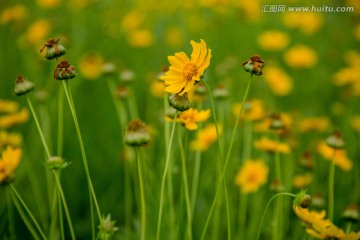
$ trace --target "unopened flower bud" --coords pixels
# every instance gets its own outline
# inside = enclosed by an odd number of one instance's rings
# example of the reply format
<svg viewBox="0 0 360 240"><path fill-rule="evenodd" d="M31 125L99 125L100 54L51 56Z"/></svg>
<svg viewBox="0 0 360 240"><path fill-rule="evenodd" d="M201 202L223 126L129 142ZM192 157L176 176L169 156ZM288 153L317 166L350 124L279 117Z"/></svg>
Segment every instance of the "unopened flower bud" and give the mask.
<svg viewBox="0 0 360 240"><path fill-rule="evenodd" d="M124 140L125 138L125 143L131 146L141 146L145 145L150 142L151 138L150 134L145 125L142 121L138 120L133 120L128 126L125 133Z"/></svg>
<svg viewBox="0 0 360 240"><path fill-rule="evenodd" d="M56 58L57 58L65 54L66 53L66 49L60 43L59 45L60 38L56 38L46 41L43 47L40 51L41 53L45 48L47 49L46 52L45 57L50 60Z"/></svg>
<svg viewBox="0 0 360 240"><path fill-rule="evenodd" d="M34 84L26 79L21 75L20 75L16 78L15 85L14 93L18 96L26 94L34 89Z"/></svg>
<svg viewBox="0 0 360 240"><path fill-rule="evenodd" d="M74 78L77 74L75 70L75 67L70 65L68 61L64 60L62 60L57 66L55 70L53 75L56 80L65 80L69 79Z"/></svg>
<svg viewBox="0 0 360 240"><path fill-rule="evenodd" d="M121 81L124 83L129 83L133 82L135 77L135 73L133 71L129 70L124 70L122 71L121 71L119 76Z"/></svg>
<svg viewBox="0 0 360 240"><path fill-rule="evenodd" d="M350 204L343 213L343 218L348 221L355 223L359 221L359 215L358 206L355 204Z"/></svg>
<svg viewBox="0 0 360 240"><path fill-rule="evenodd" d="M118 86L116 90L116 94L119 99L123 100L127 99L130 95L130 93L127 87L125 86Z"/></svg>
<svg viewBox="0 0 360 240"><path fill-rule="evenodd" d="M218 99L219 100L223 100L227 98L228 98L229 94L228 89L223 86L224 85L218 85L215 89L213 93L214 98Z"/></svg>
<svg viewBox="0 0 360 240"><path fill-rule="evenodd" d="M300 193L296 194L296 197L293 203L294 205L299 206L302 208L308 208L311 204L312 200L310 195L306 193L308 191L306 190L302 190Z"/></svg>
<svg viewBox="0 0 360 240"><path fill-rule="evenodd" d="M326 140L327 145L335 149L340 149L344 148L345 144L345 143L340 132L341 131L334 131Z"/></svg>
<svg viewBox="0 0 360 240"><path fill-rule="evenodd" d="M98 227L100 231L99 235L100 237L100 239L109 239L111 235L119 229L118 227L115 227L115 221L111 221L111 216L109 213L105 218L104 215L100 221L100 225Z"/></svg>
<svg viewBox="0 0 360 240"><path fill-rule="evenodd" d="M182 96L175 94L169 95L168 99L169 103L170 106L182 112L187 110L191 107L190 104L188 97L188 93L184 93Z"/></svg>
<svg viewBox="0 0 360 240"><path fill-rule="evenodd" d="M253 76L253 74L258 75L262 75L262 69L264 66L264 61L259 57L261 56L256 55L251 57L250 58L250 59L246 61L242 64L243 68L246 72L250 72Z"/></svg>
<svg viewBox="0 0 360 240"><path fill-rule="evenodd" d="M114 74L116 69L116 67L114 63L110 62L105 62L102 67L102 72L104 76L110 76Z"/></svg>
<svg viewBox="0 0 360 240"><path fill-rule="evenodd" d="M48 169L53 170L61 169L66 167L70 164L66 162L64 162L66 161L62 158L58 156L53 156L49 158L48 158L46 162L46 165Z"/></svg>

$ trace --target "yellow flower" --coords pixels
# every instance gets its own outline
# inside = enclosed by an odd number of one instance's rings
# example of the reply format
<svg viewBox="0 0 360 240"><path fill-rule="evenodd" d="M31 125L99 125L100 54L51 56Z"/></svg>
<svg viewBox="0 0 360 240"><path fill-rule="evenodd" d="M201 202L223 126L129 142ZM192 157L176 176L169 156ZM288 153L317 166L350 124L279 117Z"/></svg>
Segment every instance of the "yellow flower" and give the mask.
<svg viewBox="0 0 360 240"><path fill-rule="evenodd" d="M21 124L25 122L29 119L29 113L27 109L24 108L17 113L12 113L5 116L0 116L0 128L9 128L19 124Z"/></svg>
<svg viewBox="0 0 360 240"><path fill-rule="evenodd" d="M316 52L312 49L307 46L303 45L297 45L285 52L284 57L285 62L290 66L296 68L310 68L316 65L318 61L318 58Z"/></svg>
<svg viewBox="0 0 360 240"><path fill-rule="evenodd" d="M131 31L135 30L140 27L140 25L144 22L145 18L145 14L141 12L136 10L131 10L133 11L128 12L123 18L121 22L122 29L127 32L127 31Z"/></svg>
<svg viewBox="0 0 360 240"><path fill-rule="evenodd" d="M191 142L190 143L190 148L193 150L204 151L208 149L217 139L217 137L216 128L214 124L209 124L211 125L208 125L202 129L197 133L197 138ZM221 127L219 127L219 131L221 132Z"/></svg>
<svg viewBox="0 0 360 240"><path fill-rule="evenodd" d="M351 121L351 126L358 132L360 132L360 117L359 115L355 115L357 116L352 117L350 121Z"/></svg>
<svg viewBox="0 0 360 240"><path fill-rule="evenodd" d="M59 6L59 5L61 1L62 0L37 0L37 5L44 8L53 8Z"/></svg>
<svg viewBox="0 0 360 240"><path fill-rule="evenodd" d="M163 97L165 86L165 85L163 81L152 81L150 88L150 90L153 96L158 97Z"/></svg>
<svg viewBox="0 0 360 240"><path fill-rule="evenodd" d="M261 34L258 38L258 43L262 49L269 51L277 51L281 50L287 46L289 42L289 36L285 33L280 31L274 30L270 30L272 31L267 31Z"/></svg>
<svg viewBox="0 0 360 240"><path fill-rule="evenodd" d="M239 170L235 179L235 183L241 188L241 192L245 194L250 193L257 192L260 187L266 183L269 170L267 166L263 161L264 160L258 159L260 160L247 160L244 164Z"/></svg>
<svg viewBox="0 0 360 240"><path fill-rule="evenodd" d="M302 208L294 205L293 208L295 214L304 222L309 226L311 226L314 222L321 221L325 221L324 219L326 215L325 209L320 212L314 211L310 211L310 210L306 208ZM325 222L329 222L328 220Z"/></svg>
<svg viewBox="0 0 360 240"><path fill-rule="evenodd" d="M298 124L298 128L300 132L310 132L317 131L321 132L326 130L329 128L330 124L329 120L325 117L308 117L310 118L305 118L299 121Z"/></svg>
<svg viewBox="0 0 360 240"><path fill-rule="evenodd" d="M42 19L31 24L27 30L25 34L25 40L26 38L25 44L30 44L32 45L37 44L42 45L40 44L46 41L43 41L47 38L51 28L49 21Z"/></svg>
<svg viewBox="0 0 360 240"><path fill-rule="evenodd" d="M22 153L21 149L18 148L14 149L11 147L7 147L2 153L2 155L0 159L0 183L12 178L15 170L18 166L19 165Z"/></svg>
<svg viewBox="0 0 360 240"><path fill-rule="evenodd" d="M252 99L247 101L246 102L243 111L242 115L241 117L247 120L252 121L256 121L260 120L265 117L266 112L262 101L258 99ZM239 114L241 107L242 104L240 103L235 103L232 108L232 111L235 116L237 116Z"/></svg>
<svg viewBox="0 0 360 240"><path fill-rule="evenodd" d="M18 21L23 19L25 18L27 13L27 9L22 4L18 4L16 5L3 10L0 15L0 24L5 24Z"/></svg>
<svg viewBox="0 0 360 240"><path fill-rule="evenodd" d="M196 109L190 108L190 109L183 112L181 114L177 120L177 121L182 123L188 130L196 130L198 127L197 122L202 122L206 121L209 117L210 116L210 112L209 108L208 110L199 111Z"/></svg>
<svg viewBox="0 0 360 240"><path fill-rule="evenodd" d="M288 95L291 91L293 87L293 82L292 78L285 73L282 69L275 67L269 67L264 70L264 79L274 94L279 96L283 96Z"/></svg>
<svg viewBox="0 0 360 240"><path fill-rule="evenodd" d="M16 102L7 100L0 99L0 113L12 113L17 111L19 107L19 106Z"/></svg>
<svg viewBox="0 0 360 240"><path fill-rule="evenodd" d="M20 146L22 142L22 138L21 135L14 133L9 133L5 131L0 131L0 152L5 146L9 146L16 147Z"/></svg>
<svg viewBox="0 0 360 240"><path fill-rule="evenodd" d="M147 47L152 45L154 41L154 36L152 32L148 30L144 29L138 29L128 33L128 37L127 39L129 44L135 47Z"/></svg>
<svg viewBox="0 0 360 240"><path fill-rule="evenodd" d="M303 174L305 175L298 175L294 176L293 182L293 186L296 188L303 188L307 186L312 182L313 178L312 174L308 173Z"/></svg>
<svg viewBox="0 0 360 240"><path fill-rule="evenodd" d="M256 131L260 132L264 132L269 131L274 120L270 115L269 117L265 118L260 122L255 124L254 129ZM280 113L279 115L279 119L281 120L284 129L288 129L292 127L293 121L292 117L288 114L286 113Z"/></svg>
<svg viewBox="0 0 360 240"><path fill-rule="evenodd" d="M269 139L265 137L262 137L262 138L256 141L254 141L254 147L257 149L270 152L277 152L286 154L291 152L290 146L288 144L279 142L272 140Z"/></svg>
<svg viewBox="0 0 360 240"><path fill-rule="evenodd" d="M325 141L322 142L317 145L317 150L320 155L326 160L334 161L334 163L344 171L348 171L352 169L352 162L347 156L347 152L343 149L338 149L335 151L334 149L327 145Z"/></svg>
<svg viewBox="0 0 360 240"><path fill-rule="evenodd" d="M282 20L284 24L285 25L291 28L297 28L301 30L303 32L307 34L312 34L322 27L324 20L323 16L318 13L306 12L288 12L284 14Z"/></svg>
<svg viewBox="0 0 360 240"><path fill-rule="evenodd" d="M97 53L86 54L80 61L79 64L79 70L81 74L85 78L90 80L95 79L101 75L103 71L104 60L103 59L101 55Z"/></svg>
<svg viewBox="0 0 360 240"><path fill-rule="evenodd" d="M193 51L191 55L191 59L183 52L178 52L173 56L169 56L168 59L171 65L165 76L161 76L160 79L164 81L167 86L164 91L182 96L182 95L187 92L194 86L195 82L200 80L205 70L210 64L211 53L211 49L207 49L204 40L201 40L199 44L193 41L190 42L193 48Z"/></svg>
<svg viewBox="0 0 360 240"><path fill-rule="evenodd" d="M184 33L180 28L176 27L172 27L168 29L166 35L166 39L167 45L169 45L171 47L179 47L183 45L185 38Z"/></svg>

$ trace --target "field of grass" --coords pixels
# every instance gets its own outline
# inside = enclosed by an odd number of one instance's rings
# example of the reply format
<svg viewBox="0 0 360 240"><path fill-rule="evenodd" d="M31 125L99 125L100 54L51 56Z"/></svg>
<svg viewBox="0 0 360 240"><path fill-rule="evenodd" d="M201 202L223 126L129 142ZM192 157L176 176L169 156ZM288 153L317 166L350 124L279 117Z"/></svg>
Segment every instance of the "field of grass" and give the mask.
<svg viewBox="0 0 360 240"><path fill-rule="evenodd" d="M72 0L2 0L0 7L0 239L195 239L281 240L324 239L360 239L359 211L360 187L360 2L356 0L283 1L257 0ZM180 64L173 61L183 51L193 61L200 50L199 61L210 61L203 74L187 89L175 90L170 74ZM34 83L34 89L22 95L14 87L27 81ZM182 79L197 77L184 68L179 70ZM52 49L59 55L49 60L44 56ZM70 68L64 68L64 59L75 68L76 76ZM60 45L67 50L62 56L57 50ZM62 80L66 71L72 78ZM188 99L172 101L173 97ZM196 71L202 70L199 62Z"/></svg>

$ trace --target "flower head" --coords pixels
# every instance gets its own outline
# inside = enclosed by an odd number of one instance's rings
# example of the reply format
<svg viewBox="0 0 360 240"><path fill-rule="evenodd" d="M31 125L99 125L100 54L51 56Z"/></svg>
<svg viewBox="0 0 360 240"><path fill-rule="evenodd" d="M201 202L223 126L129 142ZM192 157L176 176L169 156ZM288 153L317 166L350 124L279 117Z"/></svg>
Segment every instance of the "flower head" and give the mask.
<svg viewBox="0 0 360 240"><path fill-rule="evenodd" d="M67 60L62 60L57 66L55 70L53 75L56 80L65 80L69 79L74 78L77 74L73 65L72 67Z"/></svg>
<svg viewBox="0 0 360 240"><path fill-rule="evenodd" d="M334 161L335 165L339 167L344 171L348 171L352 169L352 162L348 157L346 152L345 149L336 149L336 150L331 147L330 147L325 141L318 144L317 149L318 153L326 160Z"/></svg>
<svg viewBox="0 0 360 240"><path fill-rule="evenodd" d="M13 149L12 147L8 146L2 153L2 155L0 159L0 184L4 182L6 182L10 180L14 177L14 173L15 169L18 167L21 158L22 152L20 148L17 148Z"/></svg>
<svg viewBox="0 0 360 240"><path fill-rule="evenodd" d="M206 121L209 117L210 116L210 112L209 108L208 110L199 111L196 109L190 108L189 110L185 111L182 113L181 114L177 120L177 121L182 123L188 130L196 130L198 127L197 122L202 122Z"/></svg>
<svg viewBox="0 0 360 240"><path fill-rule="evenodd" d="M208 125L199 131L197 135L197 138L191 142L190 143L190 148L193 150L204 151L208 149L217 139L216 126L213 124L209 124L211 125ZM219 130L221 133L221 128Z"/></svg>
<svg viewBox="0 0 360 240"><path fill-rule="evenodd" d="M113 233L119 229L118 227L115 227L115 221L111 221L111 215L109 214L105 217L103 216L98 227L100 231L100 239L109 239L109 238Z"/></svg>
<svg viewBox="0 0 360 240"><path fill-rule="evenodd" d="M261 186L265 184L266 183L269 170L267 166L262 160L247 160L244 165L240 168L237 175L235 179L235 183L241 188L241 192L244 193L249 193L256 192L259 188Z"/></svg>
<svg viewBox="0 0 360 240"><path fill-rule="evenodd" d="M291 149L289 145L285 143L278 142L273 140L271 140L265 137L262 137L262 138L254 142L254 147L257 149L266 151L271 152L277 152L286 154L291 152Z"/></svg>
<svg viewBox="0 0 360 240"><path fill-rule="evenodd" d="M211 54L211 49L207 49L204 40L201 40L199 44L193 41L190 42L193 48L193 51L190 58L183 52L178 52L173 56L169 56L168 59L171 65L165 75L159 78L164 81L167 86L164 91L175 94L179 94L181 96L186 93L193 87L196 82L200 81L204 73L205 69L209 66L210 62Z"/></svg>
<svg viewBox="0 0 360 240"><path fill-rule="evenodd" d="M150 142L151 138L150 134L145 124L141 121L136 119L131 122L130 123L127 128L125 134L125 143L131 146L143 146Z"/></svg>
<svg viewBox="0 0 360 240"><path fill-rule="evenodd" d="M26 94L34 89L34 83L31 82L26 79L21 75L19 75L16 79L15 83L15 87L14 91L17 96L23 95Z"/></svg>
<svg viewBox="0 0 360 240"><path fill-rule="evenodd" d="M258 99L250 99L245 102L243 113L241 117L249 121L256 121L260 120L265 117L266 112L262 101ZM242 103L235 103L232 109L233 114L236 116L239 114L241 107Z"/></svg>
<svg viewBox="0 0 360 240"><path fill-rule="evenodd" d="M65 54L66 53L66 49L60 44L59 45L60 39L61 38L55 38L47 40L44 45L40 51L41 53L46 47L46 53L45 57L50 60L56 58L57 58Z"/></svg>
<svg viewBox="0 0 360 240"><path fill-rule="evenodd" d="M254 74L257 75L262 75L262 69L264 66L265 65L263 60L257 55L253 55L255 56L250 57L250 59L249 59L242 64L243 68L246 72L250 72L252 76Z"/></svg>

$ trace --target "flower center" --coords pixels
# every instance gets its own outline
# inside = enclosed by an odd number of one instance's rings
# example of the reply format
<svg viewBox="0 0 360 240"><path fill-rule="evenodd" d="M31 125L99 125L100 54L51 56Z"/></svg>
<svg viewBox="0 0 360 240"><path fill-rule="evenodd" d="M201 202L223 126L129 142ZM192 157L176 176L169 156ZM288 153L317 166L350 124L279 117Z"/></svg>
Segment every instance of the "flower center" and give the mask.
<svg viewBox="0 0 360 240"><path fill-rule="evenodd" d="M184 67L183 72L183 76L189 81L191 80L193 76L197 74L197 72L196 65L192 63L189 63Z"/></svg>

